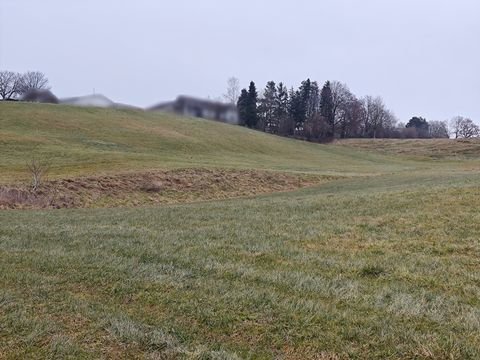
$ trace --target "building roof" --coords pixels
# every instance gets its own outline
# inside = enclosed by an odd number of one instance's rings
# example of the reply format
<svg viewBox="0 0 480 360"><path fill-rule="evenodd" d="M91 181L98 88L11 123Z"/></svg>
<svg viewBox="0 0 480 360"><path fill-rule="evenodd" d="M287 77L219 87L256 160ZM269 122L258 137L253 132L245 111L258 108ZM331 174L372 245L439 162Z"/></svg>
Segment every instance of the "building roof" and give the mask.
<svg viewBox="0 0 480 360"><path fill-rule="evenodd" d="M179 107L181 108L185 106L196 107L200 107L204 109L209 109L216 110L220 109L225 111L230 110L236 110L236 106L232 104L223 103L218 101L197 98L189 96L183 95L179 95L175 101L166 102L160 103L149 108L149 110L155 111L156 110L162 110Z"/></svg>
<svg viewBox="0 0 480 360"><path fill-rule="evenodd" d="M115 102L105 96L101 94L92 94L90 95L60 99L60 103L63 104L76 106L95 107L106 108L129 109L141 109L134 106L118 103Z"/></svg>
<svg viewBox="0 0 480 360"><path fill-rule="evenodd" d="M105 96L100 94L93 94L84 96L61 99L59 103L78 106L86 106L101 107L106 108L113 107L115 103L111 100Z"/></svg>

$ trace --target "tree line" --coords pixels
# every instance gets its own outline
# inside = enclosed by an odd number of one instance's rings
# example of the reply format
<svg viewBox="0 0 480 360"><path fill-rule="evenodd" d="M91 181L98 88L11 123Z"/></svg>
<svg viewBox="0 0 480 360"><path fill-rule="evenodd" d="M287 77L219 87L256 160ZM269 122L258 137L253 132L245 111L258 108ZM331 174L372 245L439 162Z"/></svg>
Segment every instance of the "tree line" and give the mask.
<svg viewBox="0 0 480 360"><path fill-rule="evenodd" d="M31 90L50 90L49 82L46 76L42 72L36 71L29 71L24 73L20 73L9 71L0 71L0 96L2 100L17 100L21 98Z"/></svg>
<svg viewBox="0 0 480 360"><path fill-rule="evenodd" d="M247 88L240 90L240 81L233 76L227 83L227 91L224 96L227 101L237 106L241 125L278 135L320 142L340 138L447 138L451 135L455 138L480 137L480 128L469 118L457 116L450 121L428 121L422 117L413 117L406 124L399 122L391 110L387 108L382 98L378 96L366 96L359 98L351 92L347 85L338 81L326 81L321 88L316 81L304 80L297 89L287 88L283 82L268 81L261 95L257 91L256 85L252 80ZM37 71L30 71L23 73L8 71L0 71L0 99L5 100L28 100L28 93L34 90L50 90L49 82L44 73Z"/></svg>
<svg viewBox="0 0 480 360"><path fill-rule="evenodd" d="M406 124L399 122L391 110L387 108L382 98L378 96L366 96L359 98L351 92L347 85L338 81L327 81L320 87L318 82L307 79L301 82L300 86L295 90L292 86L289 90L283 82L268 81L260 95L254 82L250 82L249 87L239 90L239 81L235 78L229 78L226 99L230 102L237 105L241 125L278 135L299 138L311 141L327 141L337 138L448 138L451 132L455 138L466 138L480 136L480 131L477 125L470 119L458 116L451 120L450 124L446 121L428 121L422 117L413 117Z"/></svg>

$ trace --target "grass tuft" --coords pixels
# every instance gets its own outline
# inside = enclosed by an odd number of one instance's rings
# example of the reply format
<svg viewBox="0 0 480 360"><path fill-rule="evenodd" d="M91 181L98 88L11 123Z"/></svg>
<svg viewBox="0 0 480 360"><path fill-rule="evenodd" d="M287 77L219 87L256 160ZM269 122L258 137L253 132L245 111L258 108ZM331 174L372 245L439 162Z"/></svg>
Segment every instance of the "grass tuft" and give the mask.
<svg viewBox="0 0 480 360"><path fill-rule="evenodd" d="M368 277L377 278L386 274L386 270L382 267L378 265L370 265L363 267L360 271L360 275L363 277Z"/></svg>
<svg viewBox="0 0 480 360"><path fill-rule="evenodd" d="M141 349L160 352L176 350L178 349L178 343L175 338L163 332L162 330L140 325L125 317L115 319L111 320L107 330L113 336L118 340L126 345L130 345L139 346Z"/></svg>

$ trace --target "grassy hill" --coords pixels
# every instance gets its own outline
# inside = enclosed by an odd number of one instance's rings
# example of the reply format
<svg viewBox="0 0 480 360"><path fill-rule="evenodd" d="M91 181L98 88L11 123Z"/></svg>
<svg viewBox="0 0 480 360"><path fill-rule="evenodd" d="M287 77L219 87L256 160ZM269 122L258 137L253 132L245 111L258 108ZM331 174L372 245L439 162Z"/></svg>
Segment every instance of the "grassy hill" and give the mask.
<svg viewBox="0 0 480 360"><path fill-rule="evenodd" d="M172 115L129 110L113 110L36 104L0 103L0 182L25 175L25 163L33 157L47 161L51 165L51 174L59 177L64 176L158 168L203 167L251 168L324 173L363 174L409 168L412 164L399 159L349 149L344 147L313 144L286 139L239 127L205 120L183 118Z"/></svg>
<svg viewBox="0 0 480 360"><path fill-rule="evenodd" d="M55 106L0 103L1 181L18 181L23 175L22 168L31 154L49 159L57 177L90 176L98 170L106 174L98 186L118 172L162 171L167 178L176 169L217 179L214 168L222 168L229 177L237 177L240 170L258 182L259 170L273 170L278 177L305 172L310 176L334 175L331 180L299 190L212 201L125 208L0 211L0 358L227 359L480 359L480 161L470 154L451 158L452 150L433 158L425 148L441 142L423 142L379 141L354 141L332 145L308 144L217 123L141 112L86 109ZM458 141L441 143L458 149Z"/></svg>

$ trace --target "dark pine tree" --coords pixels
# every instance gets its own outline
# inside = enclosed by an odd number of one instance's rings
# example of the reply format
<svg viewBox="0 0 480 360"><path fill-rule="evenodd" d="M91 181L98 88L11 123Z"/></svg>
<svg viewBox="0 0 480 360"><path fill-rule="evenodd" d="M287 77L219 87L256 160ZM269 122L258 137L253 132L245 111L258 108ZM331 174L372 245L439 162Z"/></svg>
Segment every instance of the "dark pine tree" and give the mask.
<svg viewBox="0 0 480 360"><path fill-rule="evenodd" d="M298 95L299 95L298 99L298 105L297 103L298 108L297 117L297 128L299 132L303 133L305 126L305 124L308 118L309 112L309 104L311 96L312 90L312 84L309 78L306 80L302 81L300 88L299 86Z"/></svg>
<svg viewBox="0 0 480 360"><path fill-rule="evenodd" d="M294 129L293 123L289 115L289 102L288 91L285 85L281 81L277 87L276 93L275 106L275 117L277 118L278 126L278 134L285 136L293 135Z"/></svg>
<svg viewBox="0 0 480 360"><path fill-rule="evenodd" d="M328 80L323 87L321 92L320 103L320 108L321 114L328 126L327 137L334 137L335 131L335 120L334 105L332 93L331 86Z"/></svg>
<svg viewBox="0 0 480 360"><path fill-rule="evenodd" d="M257 126L258 119L257 106L258 95L257 90L253 81L250 81L250 85L248 88L248 96L247 119L247 125L249 128L253 128Z"/></svg>
<svg viewBox="0 0 480 360"><path fill-rule="evenodd" d="M306 121L308 121L316 117L316 116L319 111L319 106L320 92L318 84L316 81L314 81L310 83L309 88L309 92L308 96L306 100Z"/></svg>
<svg viewBox="0 0 480 360"><path fill-rule="evenodd" d="M418 137L424 138L429 137L429 124L427 120L425 118L421 117L412 117L406 125L406 128L415 128L417 132Z"/></svg>
<svg viewBox="0 0 480 360"><path fill-rule="evenodd" d="M237 107L239 116L240 124L241 125L245 126L247 124L248 112L248 107L249 95L247 90L242 88L240 97L239 98L237 102Z"/></svg>
<svg viewBox="0 0 480 360"><path fill-rule="evenodd" d="M258 120L257 107L257 103L258 95L256 89L255 83L251 80L249 87L247 100L246 113L246 120L245 124L250 128L255 128L257 124Z"/></svg>
<svg viewBox="0 0 480 360"><path fill-rule="evenodd" d="M298 135L303 131L303 129L305 118L305 109L304 104L300 90L295 90L292 88L289 95L289 115L291 119L294 124L294 133Z"/></svg>
<svg viewBox="0 0 480 360"><path fill-rule="evenodd" d="M306 112L307 104L309 100L311 93L311 83L310 79L308 79L303 81L302 81L301 85L299 90L300 90L301 95L303 104L305 108L305 112Z"/></svg>
<svg viewBox="0 0 480 360"><path fill-rule="evenodd" d="M278 118L276 115L276 104L277 90L276 85L274 81L269 81L267 84L263 94L263 96L260 100L260 105L257 113L262 120L263 126L263 130L272 133L276 133L278 129Z"/></svg>

